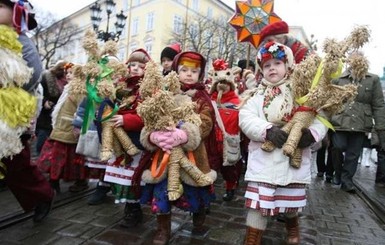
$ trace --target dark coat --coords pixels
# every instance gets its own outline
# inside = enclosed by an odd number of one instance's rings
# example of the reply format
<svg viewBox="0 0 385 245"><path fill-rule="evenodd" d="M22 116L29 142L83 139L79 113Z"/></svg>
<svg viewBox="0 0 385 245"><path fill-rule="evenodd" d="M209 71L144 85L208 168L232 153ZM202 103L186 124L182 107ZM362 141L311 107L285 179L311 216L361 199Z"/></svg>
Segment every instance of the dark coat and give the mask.
<svg viewBox="0 0 385 245"><path fill-rule="evenodd" d="M332 125L334 126L336 130L344 131L363 132L371 132L373 128L373 123L376 131L385 130L385 104L381 84L378 76L374 74L368 73L365 78L354 82L349 72L345 72L340 78L334 81L334 83L341 86L347 84L354 83L358 85L358 94L355 99L351 104L347 104L342 112L333 116L331 120Z"/></svg>

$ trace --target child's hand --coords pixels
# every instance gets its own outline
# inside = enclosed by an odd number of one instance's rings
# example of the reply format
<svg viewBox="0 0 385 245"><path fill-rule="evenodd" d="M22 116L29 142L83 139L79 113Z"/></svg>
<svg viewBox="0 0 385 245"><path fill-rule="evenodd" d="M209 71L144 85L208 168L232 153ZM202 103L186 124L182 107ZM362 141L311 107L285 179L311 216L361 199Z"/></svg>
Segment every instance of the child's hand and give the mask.
<svg viewBox="0 0 385 245"><path fill-rule="evenodd" d="M123 116L121 115L115 115L109 120L114 123L114 127L118 127L123 126Z"/></svg>
<svg viewBox="0 0 385 245"><path fill-rule="evenodd" d="M267 130L266 133L266 139L272 142L276 147L281 148L286 141L288 137L288 134L284 131L279 128L280 127L274 126L273 127Z"/></svg>
<svg viewBox="0 0 385 245"><path fill-rule="evenodd" d="M315 142L315 140L311 132L308 128L302 128L302 135L299 141L298 146L300 149L308 147Z"/></svg>
<svg viewBox="0 0 385 245"><path fill-rule="evenodd" d="M155 131L150 134L150 141L154 144L156 145L164 151L168 152L169 153L172 148L173 139L172 138L172 132L170 131Z"/></svg>
<svg viewBox="0 0 385 245"><path fill-rule="evenodd" d="M76 137L74 138L78 138L80 135L80 128L78 128L74 127L72 131L74 136Z"/></svg>
<svg viewBox="0 0 385 245"><path fill-rule="evenodd" d="M188 141L188 137L187 133L183 130L178 128L175 128L175 129L171 131L172 144L171 143L172 148L176 146L178 146L187 142Z"/></svg>

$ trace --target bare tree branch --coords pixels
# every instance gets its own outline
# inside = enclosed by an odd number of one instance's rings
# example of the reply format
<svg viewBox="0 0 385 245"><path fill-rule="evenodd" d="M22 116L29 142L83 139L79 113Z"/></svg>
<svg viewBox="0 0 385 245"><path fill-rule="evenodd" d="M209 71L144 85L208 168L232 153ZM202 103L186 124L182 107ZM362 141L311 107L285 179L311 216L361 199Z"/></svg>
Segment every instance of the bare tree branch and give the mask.
<svg viewBox="0 0 385 245"><path fill-rule="evenodd" d="M210 19L204 16L196 15L190 18L188 23L180 23L179 28L173 28L172 33L172 41L176 41L184 45L183 49L198 52L204 56L207 60L211 60L219 58L225 59L231 66L240 59L246 59L248 46L248 43L238 43L236 39L236 32L227 22L222 19ZM255 48L251 47L251 54L249 58L251 60L255 60L256 54ZM173 30L178 29L177 32Z"/></svg>
<svg viewBox="0 0 385 245"><path fill-rule="evenodd" d="M40 53L42 62L46 69L48 68L57 50L71 43L77 28L77 26L73 24L68 20L64 19L59 21L57 21L55 16L49 12L41 12L40 17L38 20L38 26L34 32L34 40L39 53Z"/></svg>

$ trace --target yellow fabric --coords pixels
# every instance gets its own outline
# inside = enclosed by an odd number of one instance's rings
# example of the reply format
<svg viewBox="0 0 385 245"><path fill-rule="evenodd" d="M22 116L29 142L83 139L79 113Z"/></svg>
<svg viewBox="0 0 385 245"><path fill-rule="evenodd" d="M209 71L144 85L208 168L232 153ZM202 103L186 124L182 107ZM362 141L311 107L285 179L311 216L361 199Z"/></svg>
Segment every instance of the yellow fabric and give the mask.
<svg viewBox="0 0 385 245"><path fill-rule="evenodd" d="M37 105L36 98L27 92L20 88L16 87L10 87L6 88L0 88L0 116L3 121L11 127L24 126L28 126L35 114L36 109Z"/></svg>
<svg viewBox="0 0 385 245"><path fill-rule="evenodd" d="M182 57L180 61L180 65L188 67L199 68L201 63L200 62L199 60L195 60L187 57Z"/></svg>
<svg viewBox="0 0 385 245"><path fill-rule="evenodd" d="M7 169L4 163L0 161L0 169L1 167L4 171L5 172L6 172L6 168ZM0 171L0 179L4 179L5 175Z"/></svg>
<svg viewBox="0 0 385 245"><path fill-rule="evenodd" d="M5 25L0 25L0 47L6 49L8 49L16 53L16 54L21 55L22 49L22 45L18 40L18 35L12 28Z"/></svg>

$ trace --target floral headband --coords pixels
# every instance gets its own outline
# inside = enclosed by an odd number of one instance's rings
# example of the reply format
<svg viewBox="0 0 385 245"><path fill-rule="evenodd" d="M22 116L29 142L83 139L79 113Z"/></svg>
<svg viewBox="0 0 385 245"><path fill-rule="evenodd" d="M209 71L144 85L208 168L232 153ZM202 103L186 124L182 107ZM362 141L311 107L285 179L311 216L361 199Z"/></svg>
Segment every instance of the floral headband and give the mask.
<svg viewBox="0 0 385 245"><path fill-rule="evenodd" d="M257 55L257 61L260 67L262 67L263 63L271 59L277 59L282 61L285 62L288 60L285 48L285 46L276 42L272 41L270 41L265 44L259 51Z"/></svg>

